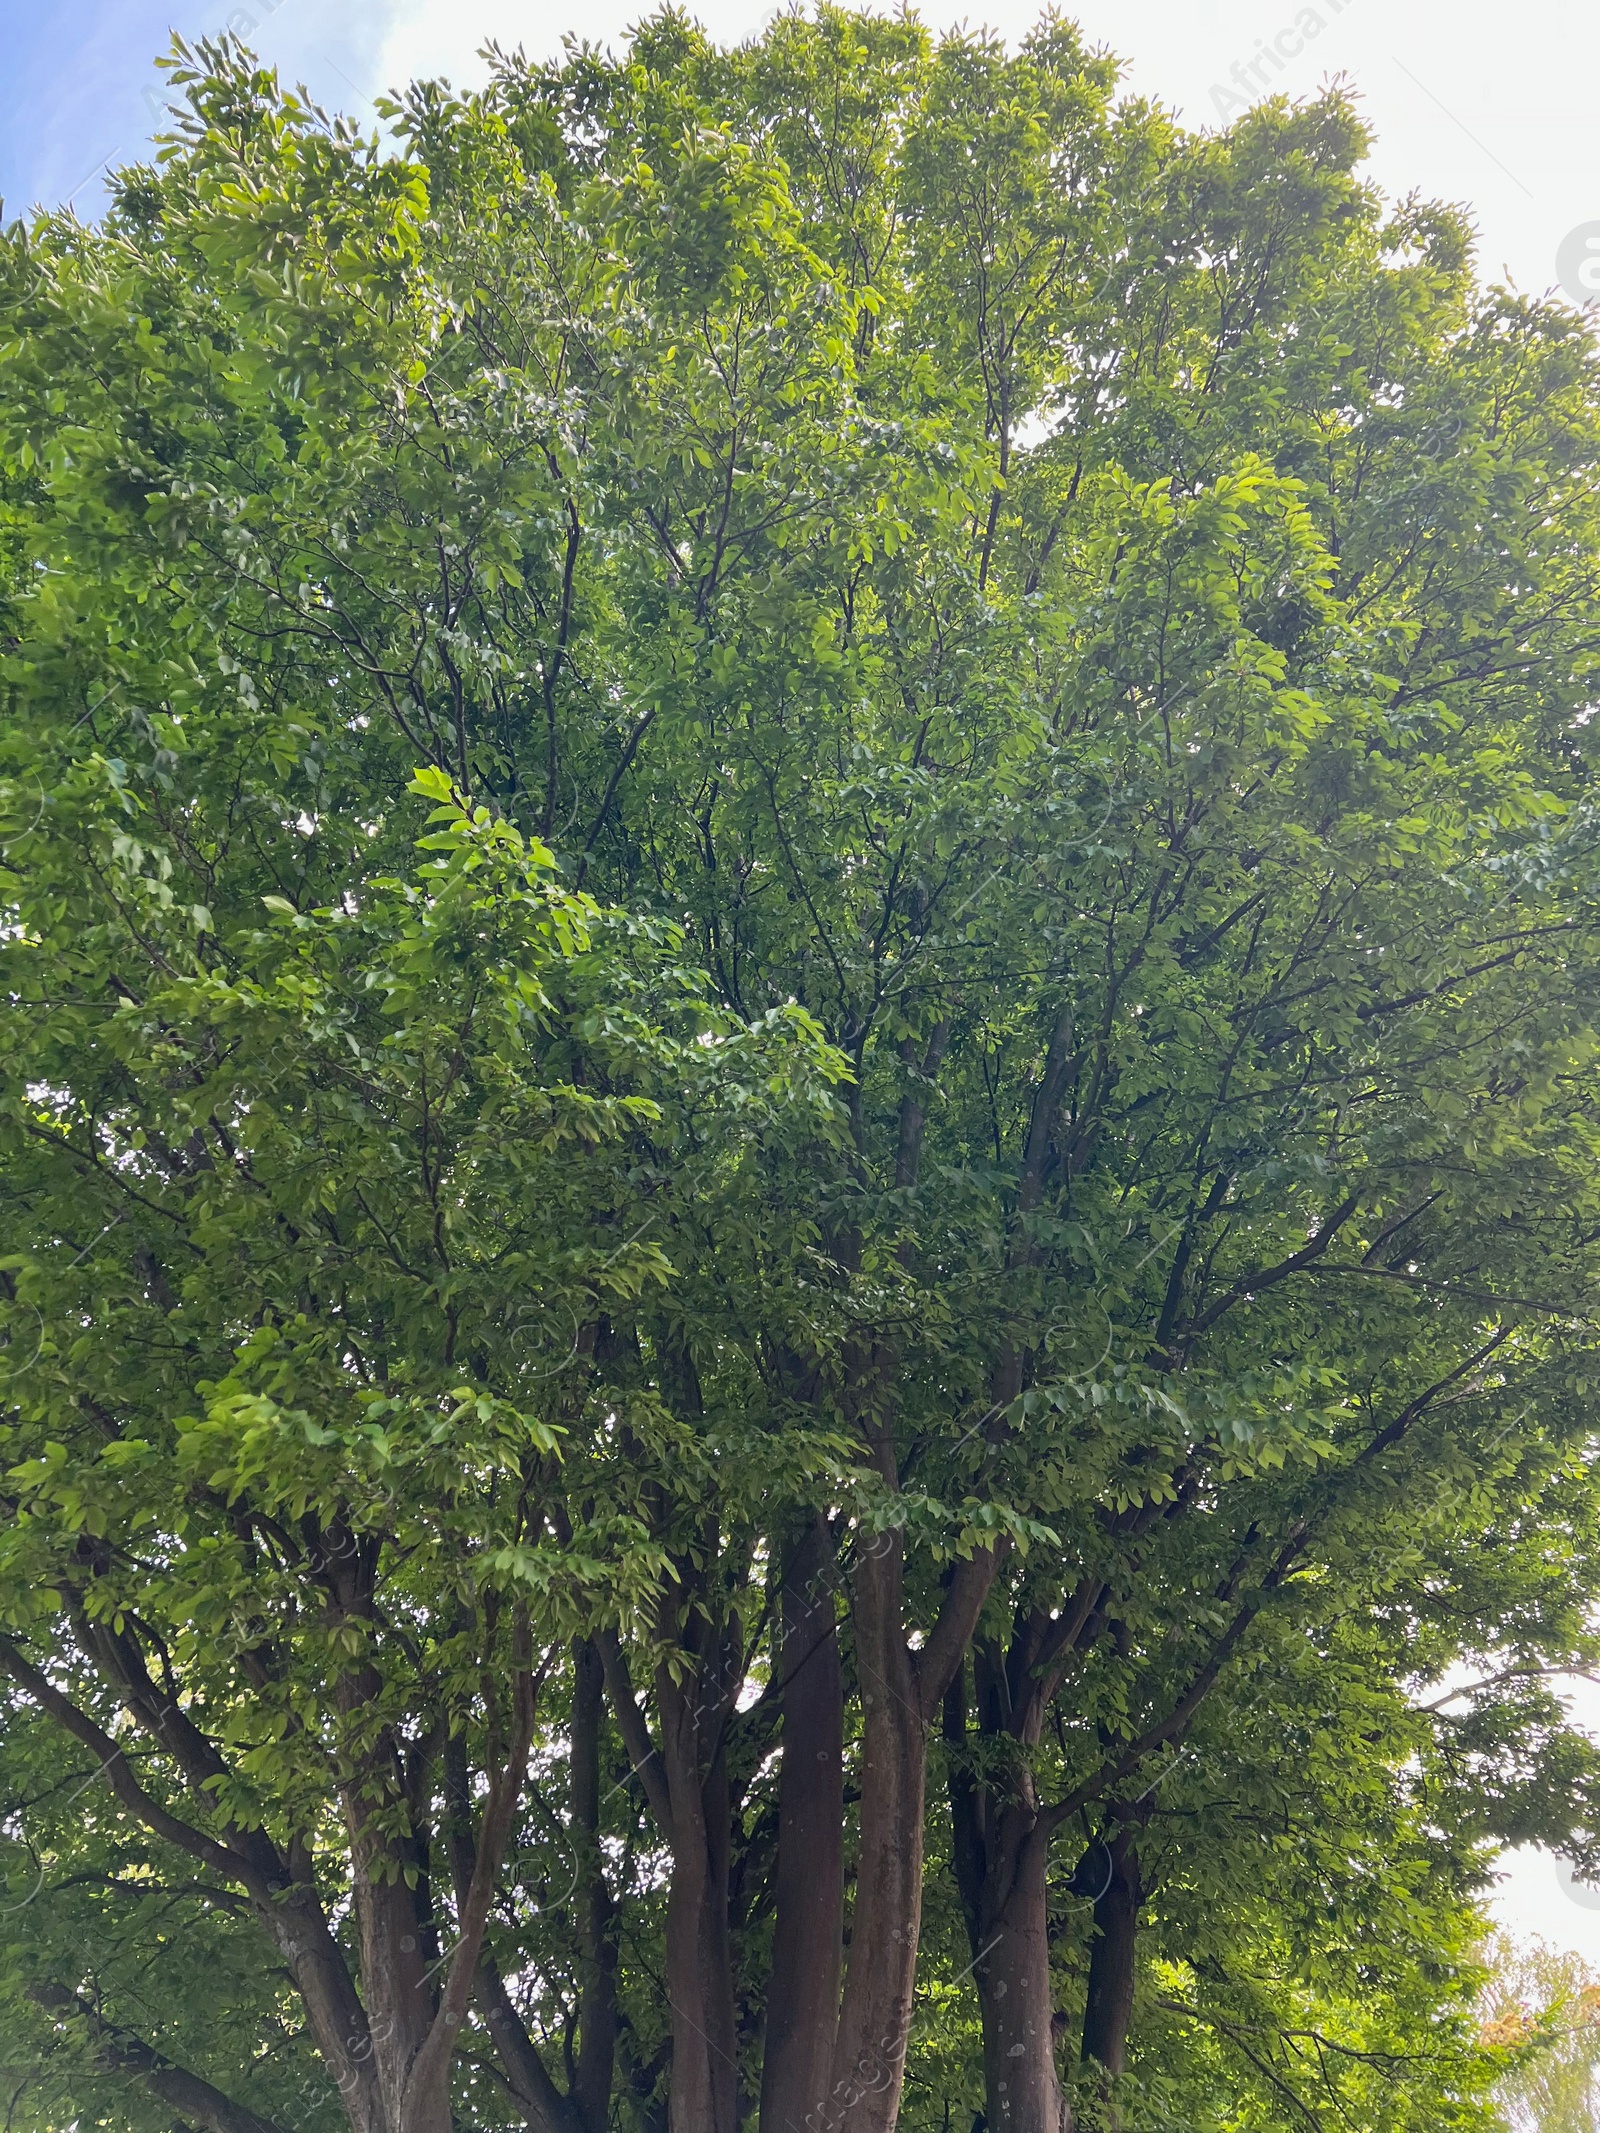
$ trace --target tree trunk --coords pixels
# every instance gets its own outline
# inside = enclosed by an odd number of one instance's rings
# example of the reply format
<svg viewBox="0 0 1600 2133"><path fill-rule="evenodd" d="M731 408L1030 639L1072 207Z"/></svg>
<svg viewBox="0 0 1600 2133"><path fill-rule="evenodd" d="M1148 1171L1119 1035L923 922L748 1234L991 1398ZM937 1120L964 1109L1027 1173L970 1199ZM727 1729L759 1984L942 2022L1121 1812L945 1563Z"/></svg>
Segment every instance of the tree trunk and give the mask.
<svg viewBox="0 0 1600 2133"><path fill-rule="evenodd" d="M896 2123L912 2009L922 1890L926 1733L914 1663L904 1641L902 1544L898 1534L884 1534L868 1548L855 1574L853 1602L856 1653L863 1713L859 1859L848 1965L827 2107L810 2133L890 2133Z"/></svg>
<svg viewBox="0 0 1600 2133"><path fill-rule="evenodd" d="M979 1725L988 1753L974 1766L968 1747L967 1687L964 1669L955 1676L944 1700L944 1733L949 1749L953 1865L972 1948L983 2030L988 2133L1069 2133L1072 2112L1061 2085L1055 2058L1055 2013L1048 1934L1048 1859L1057 1817L1041 1813L1028 1753L1038 1743L1050 1685L1037 1666L1054 1625L1041 1616L1018 1617L1007 1655L980 1639L973 1658Z"/></svg>
<svg viewBox="0 0 1600 2133"><path fill-rule="evenodd" d="M833 1546L824 1517L818 1512L788 1549L783 1576L782 1712L783 1721L773 1963L769 1987L760 2117L761 2133L807 2133L826 2106L839 2016L844 1869L843 1846L843 1685L832 1582Z"/></svg>
<svg viewBox="0 0 1600 2133"><path fill-rule="evenodd" d="M1047 1918L1048 1824L1041 1821L1031 1800L1023 1799L1003 1808L991 1801L987 1819L990 1832L980 1919L981 1953L975 1972L982 2016L988 2133L1070 2133L1070 2114L1057 2072L1054 2048L1054 2011Z"/></svg>
<svg viewBox="0 0 1600 2133"><path fill-rule="evenodd" d="M1138 1860L1131 1831L1123 1827L1109 1841L1110 1876L1095 1905L1082 2052L1084 2063L1095 2062L1112 2076L1124 2073L1133 2002L1138 1914L1142 1893Z"/></svg>
<svg viewBox="0 0 1600 2133"><path fill-rule="evenodd" d="M381 1809L393 1809L401 1791L397 1775L376 1751L364 1759L364 1784L345 1787L342 1801L349 1841L362 1999L367 2011L371 2054L387 2127L394 2133L451 2133L447 2087L426 2097L412 2095L411 2070L433 2026L438 2004L427 1969L415 1894L404 1874L405 1859L383 1828ZM339 1683L340 1704L348 1717L377 1699L381 1683L374 1670L364 1669Z"/></svg>
<svg viewBox="0 0 1600 2133"><path fill-rule="evenodd" d="M600 1842L600 1763L604 1686L602 1661L592 1642L583 1639L574 1646L574 1682L571 1743L571 1801L576 1873L574 1899L580 1955L579 2037L571 2100L583 2133L605 2133L609 2125L617 2039L617 1954L613 1901L607 1885Z"/></svg>
<svg viewBox="0 0 1600 2133"><path fill-rule="evenodd" d="M721 1745L712 1748L711 1767L702 1775L707 1730L719 1730L720 1711L710 1684L693 1676L679 1684L663 1666L657 1677L664 1768L671 1801L672 1870L665 1933L666 1974L673 2042L669 2108L669 2133L737 2133L737 2030L728 1911L728 1789Z"/></svg>

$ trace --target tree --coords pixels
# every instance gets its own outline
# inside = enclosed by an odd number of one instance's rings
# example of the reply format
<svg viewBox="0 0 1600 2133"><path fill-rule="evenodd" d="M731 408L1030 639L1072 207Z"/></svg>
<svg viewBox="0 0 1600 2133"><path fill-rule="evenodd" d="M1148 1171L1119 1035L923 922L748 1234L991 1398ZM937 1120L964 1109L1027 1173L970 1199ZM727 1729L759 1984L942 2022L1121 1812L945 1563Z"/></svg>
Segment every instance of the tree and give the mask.
<svg viewBox="0 0 1600 2133"><path fill-rule="evenodd" d="M726 53L664 14L618 59L502 60L481 97L414 88L391 157L289 95L232 44L178 54L178 129L93 231L55 219L5 239L11 1039L14 1410L12 1679L116 1778L124 1811L206 1870L279 1943L353 2125L442 2125L451 2105L594 2133L619 2086L641 2123L885 2130L899 2115L921 1940L929 1753L949 1754L995 2129L1061 2128L1049 1840L1084 1808L1106 1815L1123 1916L1099 1921L1092 2058L1122 2055L1144 1883L1135 1815L1167 1756L1327 1606L1414 1630L1436 1679L1463 1652L1561 1663L1588 1560L1594 970L1587 704L1594 661L1596 375L1579 321L1473 288L1460 220L1412 202L1391 215L1352 176L1366 139L1345 100L1264 108L1215 141L1115 97L1115 67L1052 19L1018 50L824 9ZM1487 1549L1537 1503L1570 1539L1550 1611L1510 1628L1521 1559L1448 1612L1463 1534ZM68 2014L79 2065L104 2080L130 2026L91 2000ZM1483 1723L1521 1741L1539 1715L1501 1697ZM415 800L443 809L418 874ZM149 1762L120 1762L119 1702Z"/></svg>
<svg viewBox="0 0 1600 2133"><path fill-rule="evenodd" d="M1486 2032L1492 2044L1512 2061L1500 2087L1507 2123L1521 2133L1523 2128L1554 2133L1591 2124L1594 2116L1596 1987L1580 1959L1534 1944L1522 1947L1503 1939L1494 1947L1495 1965L1485 1990Z"/></svg>

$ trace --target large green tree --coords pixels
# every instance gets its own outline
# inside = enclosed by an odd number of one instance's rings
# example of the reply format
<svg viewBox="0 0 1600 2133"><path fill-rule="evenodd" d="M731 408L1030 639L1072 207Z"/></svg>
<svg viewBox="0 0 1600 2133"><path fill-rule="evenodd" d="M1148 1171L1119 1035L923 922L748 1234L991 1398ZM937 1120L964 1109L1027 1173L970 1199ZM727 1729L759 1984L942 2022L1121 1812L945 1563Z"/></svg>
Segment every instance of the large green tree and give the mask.
<svg viewBox="0 0 1600 2133"><path fill-rule="evenodd" d="M24 1886L58 1877L117 1917L103 1984L23 1926L17 1990L76 2081L132 2080L192 2123L276 2115L309 2042L359 2133L441 2133L456 2113L596 2133L619 2107L675 2133L883 2133L897 2121L916 2005L931 1752L944 1757L992 2133L1061 2133L1062 1831L1087 1813L1121 1878L1084 1935L1087 2057L1115 2074L1136 2004L1139 1820L1167 1758L1275 1668L1293 1705L1301 1640L1351 1617L1434 1681L1463 1655L1554 1666L1584 1656L1595 1258L1592 745L1600 382L1579 320L1474 287L1460 218L1364 188L1362 127L1339 95L1198 139L1116 92L1116 67L1050 19L1020 48L822 8L725 52L667 13L617 58L503 59L478 98L422 84L394 109L395 155L304 105L232 45L179 54L176 133L92 230L55 217L3 243L6 614L7 1629ZM140 2030L135 1981L166 1901L200 1907L241 2014L232 2063L217 2023ZM60 1731L118 1808L76 1839L47 1766ZM1534 1605L1519 1533L1536 1519L1553 1535L1552 1588ZM1509 1691L1482 1724L1514 1744L1550 1720ZM1424 1958L1392 1971L1399 2023L1425 2020ZM1585 1841L1585 1788L1557 1815L1545 1790L1541 1834ZM1460 1950L1461 1876L1440 1897L1440 1947Z"/></svg>

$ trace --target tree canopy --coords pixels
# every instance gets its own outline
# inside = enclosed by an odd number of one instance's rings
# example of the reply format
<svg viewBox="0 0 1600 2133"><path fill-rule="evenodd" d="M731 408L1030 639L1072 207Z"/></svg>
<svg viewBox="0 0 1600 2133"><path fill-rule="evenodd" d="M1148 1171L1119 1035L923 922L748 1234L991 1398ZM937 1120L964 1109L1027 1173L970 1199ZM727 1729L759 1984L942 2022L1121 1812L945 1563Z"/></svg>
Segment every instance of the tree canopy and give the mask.
<svg viewBox="0 0 1600 2133"><path fill-rule="evenodd" d="M1600 362L1584 319L1477 283L1463 217L1365 184L1360 115L1338 91L1200 136L1118 91L1117 65L1052 16L1020 45L822 6L724 50L672 11L549 67L501 53L481 94L418 83L386 111L386 145L311 107L232 41L175 50L175 130L92 227L47 215L0 238L0 1248L0 1656L6 1917L0 2003L14 2125L196 2132L848 2133L1495 2127L1527 2028L1482 2011L1482 1890L1497 1845L1538 1838L1600 1873L1600 1754L1565 1718L1558 1677L1596 1657L1597 846L1591 717L1600 633Z"/></svg>

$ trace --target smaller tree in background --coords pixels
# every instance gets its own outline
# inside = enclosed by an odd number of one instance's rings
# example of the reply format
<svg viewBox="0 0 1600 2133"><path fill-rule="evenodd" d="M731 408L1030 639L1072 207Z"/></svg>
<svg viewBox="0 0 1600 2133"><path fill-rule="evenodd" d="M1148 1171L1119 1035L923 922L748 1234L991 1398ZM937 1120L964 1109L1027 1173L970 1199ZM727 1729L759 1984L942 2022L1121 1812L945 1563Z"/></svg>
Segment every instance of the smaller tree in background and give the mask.
<svg viewBox="0 0 1600 2133"><path fill-rule="evenodd" d="M1526 1944L1500 1934L1487 1947L1494 1968L1483 1997L1483 2041L1510 2063L1497 2084L1496 2098L1511 2133L1589 2133L1600 2120L1600 1977L1577 1954L1552 1948L1538 1940Z"/></svg>

